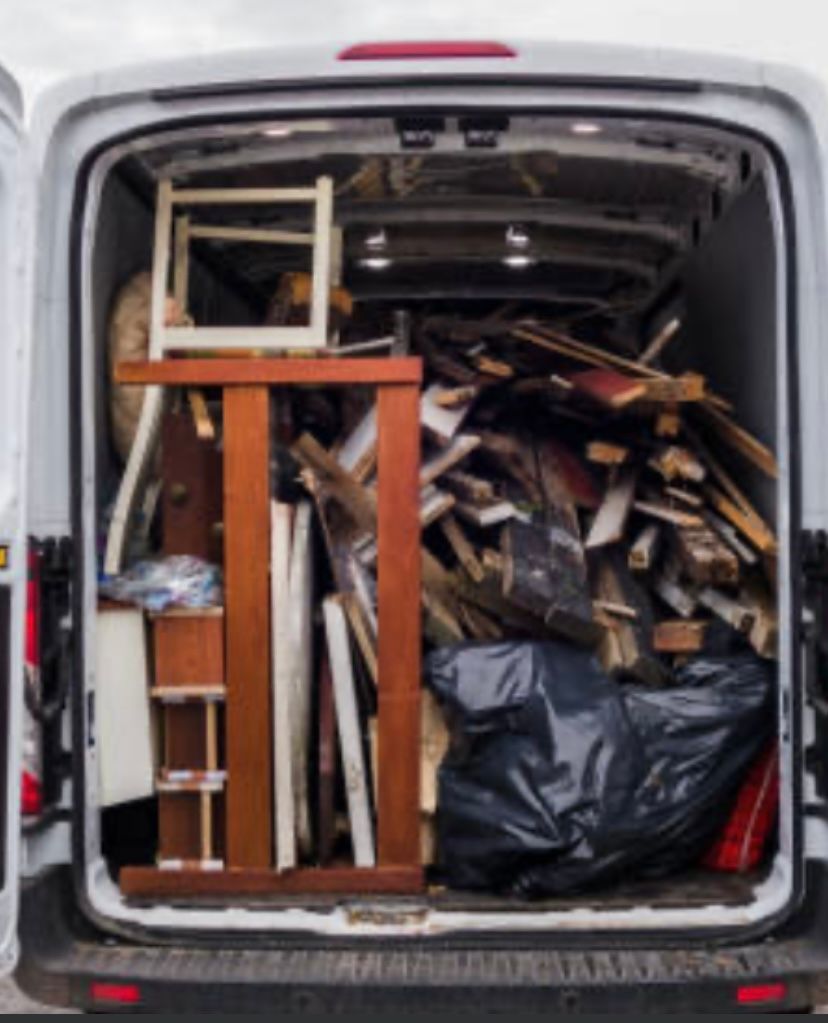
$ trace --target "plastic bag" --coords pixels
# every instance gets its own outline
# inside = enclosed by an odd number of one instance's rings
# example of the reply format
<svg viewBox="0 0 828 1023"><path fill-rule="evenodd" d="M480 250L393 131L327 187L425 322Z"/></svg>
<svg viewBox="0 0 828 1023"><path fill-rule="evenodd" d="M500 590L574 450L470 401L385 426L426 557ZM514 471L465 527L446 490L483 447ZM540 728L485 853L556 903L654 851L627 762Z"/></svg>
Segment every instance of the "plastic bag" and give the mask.
<svg viewBox="0 0 828 1023"><path fill-rule="evenodd" d="M171 607L191 608L196 609L222 604L222 574L219 568L197 557L186 555L174 555L162 559L139 561L119 576L104 577L99 588L104 595L114 600L138 605L149 611L158 612Z"/></svg>
<svg viewBox="0 0 828 1023"><path fill-rule="evenodd" d="M429 682L446 710L453 744L440 769L438 820L440 864L451 887L494 890L536 897L575 891L628 874L664 874L699 859L726 815L744 773L772 730L773 670L751 653L695 660L679 672L675 688L656 690L621 685L606 676L591 654L562 644L523 642L486 645L461 645L436 651L427 663Z"/></svg>

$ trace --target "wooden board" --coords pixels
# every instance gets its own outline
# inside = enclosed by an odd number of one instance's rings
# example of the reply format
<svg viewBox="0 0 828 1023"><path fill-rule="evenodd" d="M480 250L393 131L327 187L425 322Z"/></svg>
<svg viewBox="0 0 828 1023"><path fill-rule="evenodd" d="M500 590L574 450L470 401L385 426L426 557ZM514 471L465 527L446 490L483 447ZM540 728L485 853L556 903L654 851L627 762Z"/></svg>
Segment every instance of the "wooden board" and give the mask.
<svg viewBox="0 0 828 1023"><path fill-rule="evenodd" d="M314 574L312 532L313 504L309 501L302 501L298 506L294 517L289 578L290 630L292 656L290 682L291 688L291 751L296 835L299 848L305 855L310 854L312 844L308 784L311 720L313 658L313 578Z"/></svg>
<svg viewBox="0 0 828 1023"><path fill-rule="evenodd" d="M114 378L119 384L156 384L194 386L221 386L225 387L312 384L344 385L351 384L420 384L422 380L422 362L418 357L406 358L363 359L303 358L170 359L144 362L122 362L115 367Z"/></svg>
<svg viewBox="0 0 828 1023"><path fill-rule="evenodd" d="M224 620L221 614L192 612L185 614L166 612L152 616L152 626L155 670L154 685L161 688L204 686L223 686L225 679Z"/></svg>
<svg viewBox="0 0 828 1023"><path fill-rule="evenodd" d="M620 409L642 398L646 393L647 388L645 382L610 369L592 369L572 374L568 378L577 392L604 406L614 410Z"/></svg>
<svg viewBox="0 0 828 1023"><path fill-rule="evenodd" d="M102 806L112 806L152 796L154 787L153 756L149 704L147 696L149 670L143 611L133 608L117 607L98 612L96 623L96 662L95 687L100 801Z"/></svg>
<svg viewBox="0 0 828 1023"><path fill-rule="evenodd" d="M617 473L608 487L603 501L596 515L585 544L587 550L616 543L623 538L627 521L634 502L638 473L636 467L622 467Z"/></svg>
<svg viewBox="0 0 828 1023"><path fill-rule="evenodd" d="M336 720L333 691L333 683L327 651L323 649L319 671L318 702L318 728L317 797L316 801L317 815L317 857L320 865L325 866L332 861L336 834L335 803L338 753L336 731Z"/></svg>
<svg viewBox="0 0 828 1023"><path fill-rule="evenodd" d="M330 867L323 869L302 869L281 874L265 870L162 870L144 867L129 867L121 870L120 887L126 897L138 899L168 900L177 898L196 897L314 894L319 895L418 894L424 891L425 883L422 869L418 867L380 867L376 868Z"/></svg>
<svg viewBox="0 0 828 1023"><path fill-rule="evenodd" d="M273 811L270 726L271 718L270 682L269 547L269 393L265 386L225 388L224 397L225 594L226 606L227 713L227 856L230 867L267 868L271 863Z"/></svg>
<svg viewBox="0 0 828 1023"><path fill-rule="evenodd" d="M291 679L293 667L293 647L290 629L291 616L289 582L293 507L271 501L271 547L270 570L272 639L271 644L272 663L271 676L272 687L273 743L274 841L274 861L278 871L295 868L297 861L297 852L292 751Z"/></svg>
<svg viewBox="0 0 828 1023"><path fill-rule="evenodd" d="M378 402L378 569L379 761L382 766L377 795L379 861L381 866L418 865L420 854L420 793L421 577L421 541L418 505L420 464L419 391L415 385L381 387Z"/></svg>
<svg viewBox="0 0 828 1023"><path fill-rule="evenodd" d="M221 454L214 442L200 439L190 412L167 412L162 425L161 453L162 505L162 548L165 555L193 555L215 564L222 564L222 463Z"/></svg>
<svg viewBox="0 0 828 1023"><path fill-rule="evenodd" d="M329 658L332 674L337 726L343 766L355 864L358 867L373 867L376 862L374 833L362 732L355 688L346 618L340 600L336 597L328 597L323 604Z"/></svg>

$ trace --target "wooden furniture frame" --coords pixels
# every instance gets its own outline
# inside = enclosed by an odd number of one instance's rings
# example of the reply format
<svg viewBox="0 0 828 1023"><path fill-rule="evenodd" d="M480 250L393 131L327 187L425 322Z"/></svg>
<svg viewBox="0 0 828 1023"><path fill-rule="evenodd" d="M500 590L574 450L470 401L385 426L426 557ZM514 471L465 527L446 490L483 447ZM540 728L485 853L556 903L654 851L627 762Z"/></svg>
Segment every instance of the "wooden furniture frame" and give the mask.
<svg viewBox="0 0 828 1023"><path fill-rule="evenodd" d="M328 177L320 177L313 188L245 189L176 189L168 178L159 183L155 223L149 351L150 361L163 360L171 350L261 349L272 352L287 349L323 349L328 344L329 305L333 263L340 260L341 236L333 230L333 181ZM312 295L309 324L302 326L221 327L175 327L165 325L165 308L170 280L170 266L174 264L173 289L183 311L187 308L190 239L194 237L306 246L313 249ZM130 522L156 447L164 403L162 388L157 385L147 387L134 441L118 493L107 540L105 573L116 574L121 570ZM193 225L187 216L176 218L174 242L173 227L176 206L243 205L280 205L297 203L314 205L314 228L311 234L271 230Z"/></svg>
<svg viewBox="0 0 828 1023"><path fill-rule="evenodd" d="M315 892L338 893L418 890L422 885L420 846L420 794L421 558L419 508L421 360L417 358L381 359L261 359L257 360L187 359L121 364L115 372L119 383L171 386L222 386L224 393L225 548L227 830L227 870L214 874L176 872L175 877L147 868L128 868L121 873L124 894L145 897L176 895ZM269 387L370 385L378 390L378 695L377 868L301 869L280 874L272 869L273 802L271 770L269 620Z"/></svg>

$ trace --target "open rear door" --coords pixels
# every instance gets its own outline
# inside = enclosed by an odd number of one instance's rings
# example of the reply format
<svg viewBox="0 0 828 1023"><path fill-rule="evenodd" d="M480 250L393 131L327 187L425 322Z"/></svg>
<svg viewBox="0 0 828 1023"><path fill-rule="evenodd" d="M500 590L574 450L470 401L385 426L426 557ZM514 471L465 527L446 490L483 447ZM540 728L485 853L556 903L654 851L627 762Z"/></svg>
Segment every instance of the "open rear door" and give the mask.
<svg viewBox="0 0 828 1023"><path fill-rule="evenodd" d="M26 420L29 390L30 311L28 298L31 276L32 203L35 187L34 174L29 170L21 119L21 93L13 79L0 68L0 772L0 974L8 974L15 966L17 951L18 866L20 845L20 781L23 681L24 622L27 573L25 518L25 460L28 454Z"/></svg>

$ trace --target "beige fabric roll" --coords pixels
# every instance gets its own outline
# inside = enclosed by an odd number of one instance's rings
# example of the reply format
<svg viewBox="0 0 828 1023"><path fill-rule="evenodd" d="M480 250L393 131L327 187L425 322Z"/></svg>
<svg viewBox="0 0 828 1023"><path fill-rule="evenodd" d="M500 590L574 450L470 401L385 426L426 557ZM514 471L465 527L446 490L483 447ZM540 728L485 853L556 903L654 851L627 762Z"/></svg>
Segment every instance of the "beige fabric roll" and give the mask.
<svg viewBox="0 0 828 1023"><path fill-rule="evenodd" d="M120 385L115 383L112 374L118 362L141 361L148 359L151 312L152 279L150 272L141 272L130 279L120 290L116 298L110 320L108 341L110 368L110 410L113 440L120 457L126 462L133 443L143 402L144 387L140 385ZM173 299L168 296L165 311L165 321L168 326L185 322L185 317Z"/></svg>

